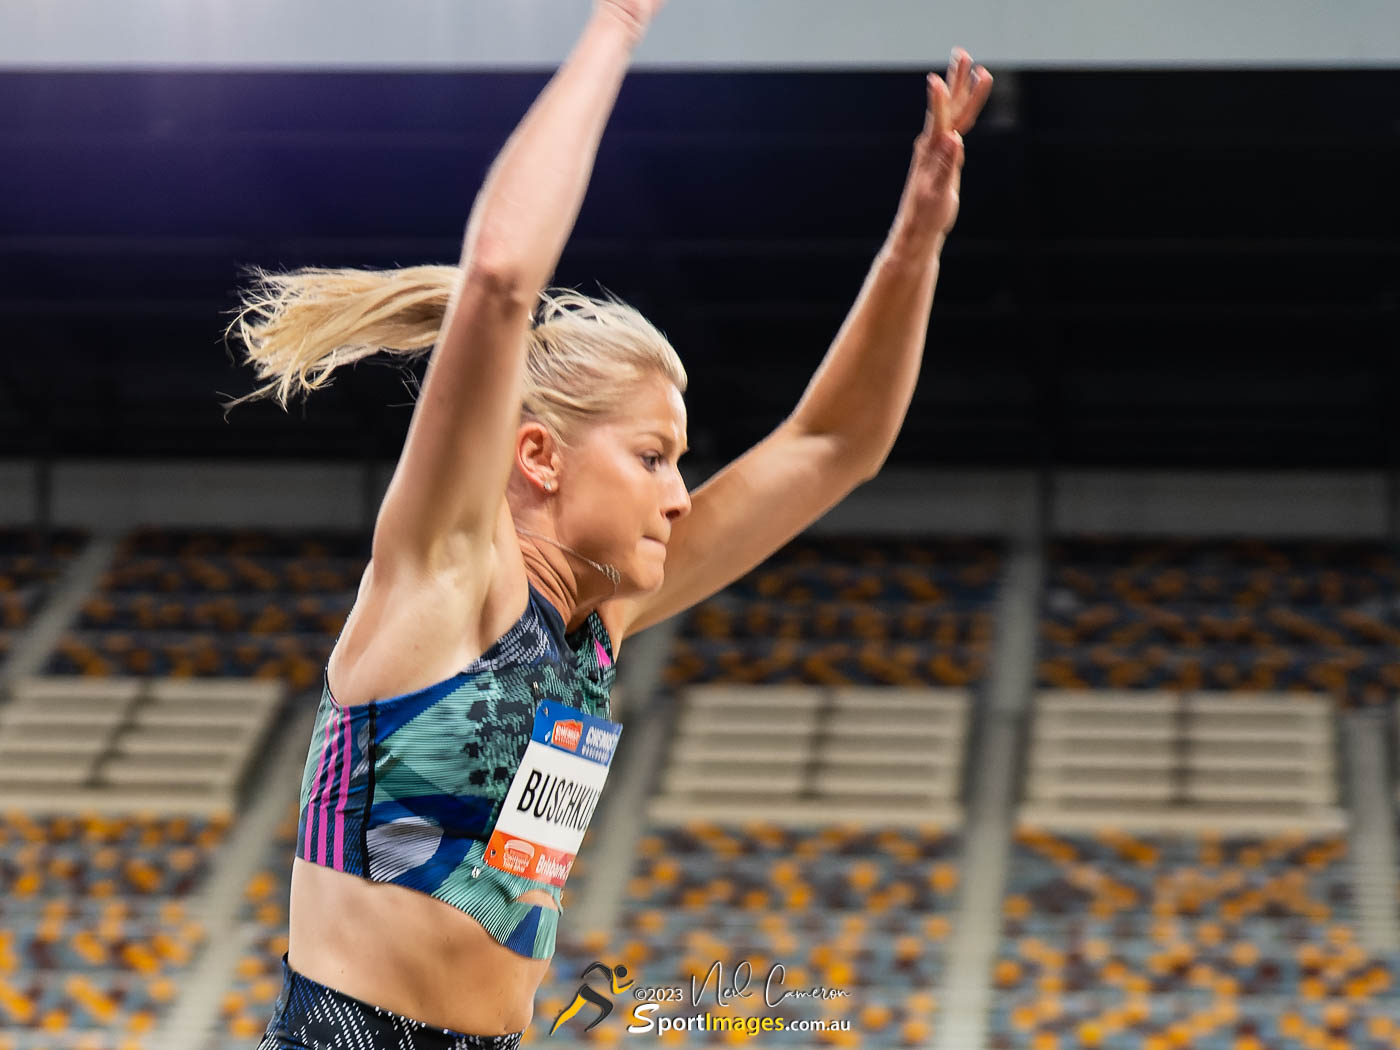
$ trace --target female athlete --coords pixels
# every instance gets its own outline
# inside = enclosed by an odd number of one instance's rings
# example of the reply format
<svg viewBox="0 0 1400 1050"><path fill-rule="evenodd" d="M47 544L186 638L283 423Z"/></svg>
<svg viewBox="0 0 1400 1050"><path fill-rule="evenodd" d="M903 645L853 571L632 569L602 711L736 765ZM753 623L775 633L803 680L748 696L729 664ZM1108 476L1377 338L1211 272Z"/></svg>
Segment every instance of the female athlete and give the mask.
<svg viewBox="0 0 1400 1050"><path fill-rule="evenodd" d="M625 304L544 289L579 211L601 136L634 49L665 0L597 0L580 39L495 160L470 214L459 264L384 271L309 269L261 276L234 323L263 385L250 396L287 397L322 386L334 367L383 351L432 355L399 462L380 509L358 597L330 657L303 783L283 989L261 1048L509 1048L517 1045L553 952L561 889L618 736L607 698L622 640L697 603L748 571L878 471L898 434L918 376L942 247L957 215L963 141L991 90L991 76L956 50L945 78L928 76L926 118L892 225L850 313L795 409L770 435L691 494L676 465L687 449L686 374L666 338Z"/></svg>

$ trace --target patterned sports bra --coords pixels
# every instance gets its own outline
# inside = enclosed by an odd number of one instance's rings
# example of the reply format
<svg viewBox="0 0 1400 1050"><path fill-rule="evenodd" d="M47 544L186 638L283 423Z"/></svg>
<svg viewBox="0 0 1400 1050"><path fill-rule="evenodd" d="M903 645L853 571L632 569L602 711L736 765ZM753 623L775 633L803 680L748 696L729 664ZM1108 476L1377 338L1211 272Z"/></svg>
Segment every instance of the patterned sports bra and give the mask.
<svg viewBox="0 0 1400 1050"><path fill-rule="evenodd" d="M336 702L325 682L301 786L297 857L374 881L406 886L445 901L476 919L499 944L535 959L553 956L559 911L516 899L530 890L545 890L560 904L560 886L506 871L485 862L485 852L505 796L533 734L536 712L542 701L607 719L614 672L611 641L596 610L569 636L559 612L530 584L528 605L520 619L477 660L448 680L416 692L345 708Z"/></svg>

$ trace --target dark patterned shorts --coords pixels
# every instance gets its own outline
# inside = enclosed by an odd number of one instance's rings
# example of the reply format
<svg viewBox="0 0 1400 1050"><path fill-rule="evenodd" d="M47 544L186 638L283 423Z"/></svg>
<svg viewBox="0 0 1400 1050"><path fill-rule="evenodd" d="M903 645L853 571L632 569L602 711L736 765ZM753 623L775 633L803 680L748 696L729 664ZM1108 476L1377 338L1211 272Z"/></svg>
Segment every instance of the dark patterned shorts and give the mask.
<svg viewBox="0 0 1400 1050"><path fill-rule="evenodd" d="M284 983L274 1008L274 1015L257 1050L517 1050L522 1033L488 1036L470 1035L430 1026L370 1005L311 980L289 969L285 953L282 957Z"/></svg>

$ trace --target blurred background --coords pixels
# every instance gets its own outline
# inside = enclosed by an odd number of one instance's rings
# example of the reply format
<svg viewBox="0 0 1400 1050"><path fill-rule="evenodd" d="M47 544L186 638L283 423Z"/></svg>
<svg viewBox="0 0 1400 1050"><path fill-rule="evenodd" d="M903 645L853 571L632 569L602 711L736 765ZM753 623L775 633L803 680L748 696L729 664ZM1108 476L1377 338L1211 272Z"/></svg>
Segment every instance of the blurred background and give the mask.
<svg viewBox="0 0 1400 1050"><path fill-rule="evenodd" d="M626 964L642 985L686 985L716 962L787 966L787 987L848 988L849 997L728 1008L848 1027L753 1036L670 1032L662 1041L993 1050L1376 1050L1400 1047L1400 891L1394 697L1400 686L1400 366L1395 363L1400 276L1400 13L1385 3L1035 5L1023 0L959 10L888 0L857 9L831 0L669 0L624 86L556 284L619 294L665 330L690 370L688 478L695 487L784 419L837 331L890 224L923 115L923 77L961 44L995 72L998 88L968 144L960 220L946 248L921 382L888 468L770 562L687 614L629 640L616 701L626 729L608 790L567 890L559 949L526 1040L561 1045L627 1042L625 1004L585 1036L583 1016L547 1037L590 960ZM224 337L247 267L452 265L479 181L587 17L582 1L249 4L12 0L0 9L0 1006L0 1050L231 1050L256 1046L279 987L297 791L325 660L355 595L376 510L401 445L422 369L368 361L293 409L221 405L254 385Z"/></svg>

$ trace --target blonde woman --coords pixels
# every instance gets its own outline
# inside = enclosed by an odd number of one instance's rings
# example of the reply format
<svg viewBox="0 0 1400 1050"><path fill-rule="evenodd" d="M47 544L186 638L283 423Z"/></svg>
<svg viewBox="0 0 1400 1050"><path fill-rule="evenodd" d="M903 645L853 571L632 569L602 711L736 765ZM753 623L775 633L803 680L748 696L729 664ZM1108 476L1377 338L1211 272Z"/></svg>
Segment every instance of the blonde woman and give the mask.
<svg viewBox="0 0 1400 1050"><path fill-rule="evenodd" d="M571 293L543 294L581 205L599 141L633 50L664 0L598 0L579 41L496 159L468 220L460 264L380 272L317 269L266 275L235 323L263 383L255 395L288 396L321 386L332 368L382 350L433 353L400 460L380 510L358 598L331 655L303 782L284 985L261 1048L514 1048L554 950L561 891L619 737L607 696L623 639L696 603L752 568L879 470L897 435L916 383L944 237L956 218L964 132L975 122L992 79L959 50L944 79L928 77L928 111L891 229L848 318L792 414L769 436L691 495L676 465L687 447L686 374L668 341L632 308Z"/></svg>

